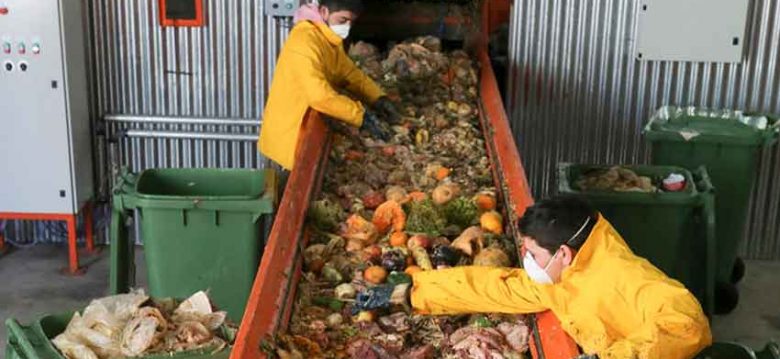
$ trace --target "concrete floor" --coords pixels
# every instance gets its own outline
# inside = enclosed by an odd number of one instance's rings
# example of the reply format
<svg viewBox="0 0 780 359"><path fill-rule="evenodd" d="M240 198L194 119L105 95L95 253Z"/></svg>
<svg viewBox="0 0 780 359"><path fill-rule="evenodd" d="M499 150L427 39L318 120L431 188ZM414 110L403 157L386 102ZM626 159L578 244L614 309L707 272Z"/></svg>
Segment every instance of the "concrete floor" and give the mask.
<svg viewBox="0 0 780 359"><path fill-rule="evenodd" d="M721 341L732 341L742 343L760 351L770 338L780 342L780 274L780 261L746 261L746 275L739 285L740 295L740 301L737 308L730 315L716 317L713 322L713 333L716 340Z"/></svg>
<svg viewBox="0 0 780 359"><path fill-rule="evenodd" d="M67 264L67 249L62 246L42 246L16 250L0 255L0 320L4 321L11 316L25 325L47 313L56 313L83 308L92 299L107 294L109 262L107 249L96 255L83 254L83 263L88 267L84 276L72 277L61 274L60 270ZM769 339L780 340L780 274L780 262L747 261L747 274L740 285L741 300L737 309L731 315L715 317L713 325L714 337L719 341L737 341L760 350ZM136 255L138 272L137 279L140 287L145 284L142 250L138 249ZM5 325L0 328L0 355L4 353L6 337Z"/></svg>
<svg viewBox="0 0 780 359"><path fill-rule="evenodd" d="M86 272L80 276L72 276L61 273L67 266L67 247L56 245L39 245L28 249L13 249L0 256L0 358L5 353L6 337L5 321L9 318L14 318L26 325L47 314L53 314L82 309L94 298L98 298L108 294L109 253L107 247L95 254L90 254L85 251L80 252L81 267L86 267ZM136 251L137 284L143 287L146 283L146 275L143 263L143 251L139 247Z"/></svg>

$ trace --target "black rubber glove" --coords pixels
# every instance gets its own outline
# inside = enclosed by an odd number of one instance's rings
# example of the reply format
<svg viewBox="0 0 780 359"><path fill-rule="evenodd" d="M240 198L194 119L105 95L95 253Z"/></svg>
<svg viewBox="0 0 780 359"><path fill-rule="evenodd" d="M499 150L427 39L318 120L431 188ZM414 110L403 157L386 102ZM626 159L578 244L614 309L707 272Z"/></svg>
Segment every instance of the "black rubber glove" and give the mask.
<svg viewBox="0 0 780 359"><path fill-rule="evenodd" d="M385 119L388 123L392 124L396 124L400 122L401 118L400 114L396 108L395 104L386 96L382 96L374 103L373 107L379 116Z"/></svg>
<svg viewBox="0 0 780 359"><path fill-rule="evenodd" d="M371 136L384 141L388 141L390 139L391 135L388 130L382 127L376 115L370 110L366 109L363 120L363 123L360 129L369 132Z"/></svg>

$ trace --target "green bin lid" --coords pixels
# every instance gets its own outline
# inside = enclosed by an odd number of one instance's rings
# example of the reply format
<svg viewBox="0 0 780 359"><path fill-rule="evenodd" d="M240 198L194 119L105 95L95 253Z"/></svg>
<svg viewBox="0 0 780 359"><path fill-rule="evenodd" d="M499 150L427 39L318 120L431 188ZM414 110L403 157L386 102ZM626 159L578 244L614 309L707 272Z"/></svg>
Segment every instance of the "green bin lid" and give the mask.
<svg viewBox="0 0 780 359"><path fill-rule="evenodd" d="M702 142L739 145L756 145L770 144L776 139L780 123L776 118L759 114L748 114L740 111L726 110L712 110L693 107L684 107L666 106L658 110L651 118L644 131L649 141L663 140L667 141L692 142Z"/></svg>

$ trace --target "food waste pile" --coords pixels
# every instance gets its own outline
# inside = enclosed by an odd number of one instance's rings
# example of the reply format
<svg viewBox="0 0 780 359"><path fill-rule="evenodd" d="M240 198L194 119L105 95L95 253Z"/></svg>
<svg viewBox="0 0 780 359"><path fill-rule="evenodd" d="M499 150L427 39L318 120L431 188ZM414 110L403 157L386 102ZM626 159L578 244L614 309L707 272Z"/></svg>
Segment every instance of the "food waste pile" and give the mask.
<svg viewBox="0 0 780 359"><path fill-rule="evenodd" d="M635 172L629 169L618 166L614 166L607 169L592 170L585 173L575 183L578 188L583 191L603 191L626 192L642 192L649 193L658 191L658 187L653 182L652 178L645 176L640 176Z"/></svg>
<svg viewBox="0 0 780 359"><path fill-rule="evenodd" d="M206 293L200 291L181 303L173 299L152 299L140 290L131 293L116 295L94 300L80 313L76 312L63 332L51 341L66 359L93 359L135 357L141 357L149 355L172 355L177 353L193 351L215 353L225 349L234 339L237 327L226 322L226 313L222 311L214 311Z"/></svg>
<svg viewBox="0 0 780 359"><path fill-rule="evenodd" d="M504 224L479 120L477 72L470 56L462 50L444 52L439 38L421 37L390 46L385 54L370 44L359 41L350 48L349 54L360 67L381 85L400 110L402 121L387 128L392 134L390 141L383 141L331 122L336 129L320 197L309 208L307 230L312 234L304 252L304 266L289 331L275 338L267 349L282 358L522 358L527 349L529 331L522 316L495 315L427 316L414 314L409 305L408 296L414 273L467 265L505 267L517 263L515 245L504 232Z"/></svg>
<svg viewBox="0 0 780 359"><path fill-rule="evenodd" d="M586 170L580 176L574 183L575 187L581 191L586 192L625 192L648 193L677 192L685 190L686 186L686 179L683 174L672 172L665 176L658 175L651 177L639 175L633 170L619 166L614 166L607 168L601 168Z"/></svg>

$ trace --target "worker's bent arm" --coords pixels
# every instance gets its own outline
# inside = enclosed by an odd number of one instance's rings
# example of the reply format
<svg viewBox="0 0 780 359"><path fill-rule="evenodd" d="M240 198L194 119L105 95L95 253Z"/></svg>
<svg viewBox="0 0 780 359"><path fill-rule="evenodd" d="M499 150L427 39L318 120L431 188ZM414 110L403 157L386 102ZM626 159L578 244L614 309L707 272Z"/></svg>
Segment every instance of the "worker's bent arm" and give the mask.
<svg viewBox="0 0 780 359"><path fill-rule="evenodd" d="M645 287L639 291L637 305L647 319L647 324L638 328L625 339L617 341L598 355L600 359L618 359L631 358L654 359L688 359L692 358L703 349L711 344L712 339L708 321L695 298L686 290L662 284ZM669 296L669 291L674 292Z"/></svg>
<svg viewBox="0 0 780 359"><path fill-rule="evenodd" d="M315 110L321 113L347 123L356 127L361 127L365 110L359 102L351 99L344 95L339 94L331 85L326 78L324 74L323 64L319 61L311 54L293 51L288 59L293 62L295 70L295 79L300 85L309 106Z"/></svg>
<svg viewBox="0 0 780 359"><path fill-rule="evenodd" d="M477 313L502 313L517 314L539 312L547 309L542 303L539 286L532 282L525 272L521 269L492 268L471 266L432 271L419 272L414 274L413 279L414 284L411 296L412 305L418 312L437 315L446 314Z"/></svg>
<svg viewBox="0 0 780 359"><path fill-rule="evenodd" d="M342 76L346 84L345 88L351 93L361 97L362 100L370 104L372 104L384 94L384 93L376 83L354 64L354 63L343 51L339 51L339 72Z"/></svg>

